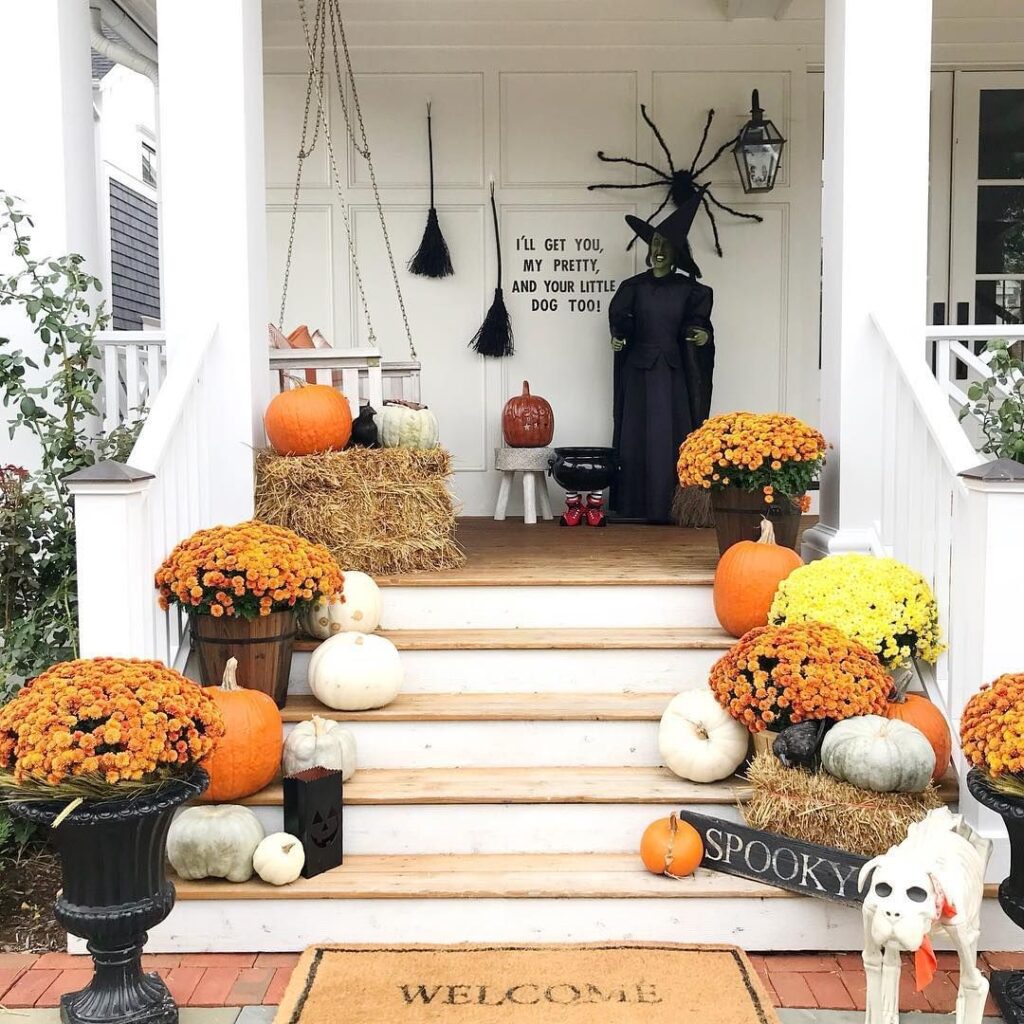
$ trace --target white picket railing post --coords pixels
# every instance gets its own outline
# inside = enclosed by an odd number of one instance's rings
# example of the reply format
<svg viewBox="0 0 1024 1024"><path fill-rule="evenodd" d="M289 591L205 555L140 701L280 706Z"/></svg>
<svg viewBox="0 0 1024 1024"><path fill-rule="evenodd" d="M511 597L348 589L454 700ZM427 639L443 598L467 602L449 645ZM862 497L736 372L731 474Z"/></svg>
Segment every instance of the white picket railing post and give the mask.
<svg viewBox="0 0 1024 1024"><path fill-rule="evenodd" d="M149 533L147 495L154 476L119 463L102 462L71 474L66 480L75 502L80 657L114 656L135 657L150 655L148 635L156 596L152 580L153 567L146 563Z"/></svg>
<svg viewBox="0 0 1024 1024"><path fill-rule="evenodd" d="M1004 673L1024 671L1021 640L1020 589L1024 566L1024 465L1000 458L959 474L967 492L953 553L951 591L956 601L954 612L961 627L951 639L951 667L950 720L956 735L964 705L979 688ZM954 753L961 784L959 807L968 822L995 843L988 878L1001 879L1009 870L1009 853L1004 824L996 814L980 806L968 793L964 784L967 766L958 748Z"/></svg>

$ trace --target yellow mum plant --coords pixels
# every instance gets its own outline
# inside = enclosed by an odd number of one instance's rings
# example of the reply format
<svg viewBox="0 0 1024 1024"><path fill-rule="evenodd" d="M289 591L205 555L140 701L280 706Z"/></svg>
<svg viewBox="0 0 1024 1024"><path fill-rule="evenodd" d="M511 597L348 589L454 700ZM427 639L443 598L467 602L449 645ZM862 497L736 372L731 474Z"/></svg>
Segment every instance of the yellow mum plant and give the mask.
<svg viewBox="0 0 1024 1024"><path fill-rule="evenodd" d="M687 437L680 449L677 467L679 481L682 486L700 486L706 489L717 489L732 485L745 490L762 492L766 504L771 505L780 497L797 499L801 511L806 511L809 502L804 493L824 464L827 443L820 432L795 417L779 413L765 414L735 412L712 417Z"/></svg>
<svg viewBox="0 0 1024 1024"><path fill-rule="evenodd" d="M24 686L12 701L0 709L0 787L8 799L123 796L125 788L143 790L186 775L213 750L224 733L224 724L216 702L197 684L159 662L132 659L98 658L57 663Z"/></svg>
<svg viewBox="0 0 1024 1024"><path fill-rule="evenodd" d="M198 531L175 547L154 576L162 608L178 602L192 612L214 616L235 616L248 620L276 611L296 608L322 597L332 602L340 594L343 581L342 570L325 546L309 542L289 529L252 520L232 526L220 526Z"/></svg>
<svg viewBox="0 0 1024 1024"><path fill-rule="evenodd" d="M937 605L931 587L920 574L897 560L856 553L821 558L796 569L780 584L769 613L769 622L777 625L813 621L831 624L876 654L886 666L893 668L906 664L913 656L933 664L943 650Z"/></svg>
<svg viewBox="0 0 1024 1024"><path fill-rule="evenodd" d="M992 683L985 686L968 701L961 716L960 731L961 745L967 761L987 774L993 787L1014 796L1024 796L1024 674L1003 674Z"/></svg>
<svg viewBox="0 0 1024 1024"><path fill-rule="evenodd" d="M746 633L712 668L708 682L718 702L753 733L768 729L778 730L805 720L842 719L860 715L884 713L892 682L874 654L830 625L807 623L779 627L761 626Z"/></svg>

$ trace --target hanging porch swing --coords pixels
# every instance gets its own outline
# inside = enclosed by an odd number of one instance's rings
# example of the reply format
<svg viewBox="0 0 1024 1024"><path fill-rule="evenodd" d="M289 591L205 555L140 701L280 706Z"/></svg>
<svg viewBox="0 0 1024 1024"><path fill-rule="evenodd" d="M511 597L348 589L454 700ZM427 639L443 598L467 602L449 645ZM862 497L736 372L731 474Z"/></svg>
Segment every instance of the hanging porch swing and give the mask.
<svg viewBox="0 0 1024 1024"><path fill-rule="evenodd" d="M311 25L305 0L297 0L308 59L304 110L277 327L270 325L271 338L283 337L304 163L315 151L321 138L327 152L333 184L338 197L353 273L366 327L369 347L377 349L377 338L371 317L341 176L330 132L326 80L329 74L327 57L330 50L338 96L348 138L357 157L365 161L408 347L409 360L387 361L372 358L367 361L368 374L382 378L380 383L370 380L365 398L383 394L383 399L419 403L421 366L415 347L385 217L360 103L340 8L340 0L317 0ZM333 379L336 386L344 379L347 391L352 372L350 365L343 375L335 373ZM359 395L349 395L355 413L359 400ZM345 348L336 350L339 357L344 357ZM344 75L341 68L342 55L344 59Z"/></svg>

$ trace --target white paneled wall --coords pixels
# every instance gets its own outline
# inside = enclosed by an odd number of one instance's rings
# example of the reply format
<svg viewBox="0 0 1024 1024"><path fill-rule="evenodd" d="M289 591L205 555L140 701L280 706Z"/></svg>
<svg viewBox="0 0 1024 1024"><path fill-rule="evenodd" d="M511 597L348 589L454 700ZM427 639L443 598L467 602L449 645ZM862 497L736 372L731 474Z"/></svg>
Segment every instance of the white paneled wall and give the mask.
<svg viewBox="0 0 1024 1024"><path fill-rule="evenodd" d="M491 467L493 446L500 443L500 408L525 379L555 407L556 444L607 444L611 436L611 357L606 319L610 293L599 294L600 310L570 311L564 297L557 312L532 311L531 296L513 291L513 282L522 277L580 279L580 273L549 273L551 252L529 253L546 261L540 274L524 275L516 238L600 238L600 279L620 281L643 268L643 248L627 253L626 213L649 214L664 196L663 190L587 192L588 183L648 181L648 172L597 161L597 149L665 166L665 159L638 111L645 102L662 129L678 166L690 166L710 105L718 111L706 151L710 152L735 132L748 114L751 88L758 87L763 105L789 140L780 187L768 197L744 197L729 153L716 166L710 180L721 201L764 216L762 225L719 216L725 259L714 256L709 222L700 214L692 238L695 255L715 293L717 347L714 409L785 409L814 420L816 409L819 180L807 109L812 89L800 45L684 46L639 49L626 44L627 23L607 22L607 47L549 46L545 23L518 24L506 47L501 32L481 24L480 47L385 46L354 52L359 92L413 332L422 365L422 395L439 416L443 442L455 455L457 491L469 515L492 512L498 481ZM304 177L285 329L304 321L325 331L336 345L366 345L368 339L351 269L340 206L323 157L312 157ZM301 51L270 37L265 54L271 309L278 307L304 92ZM365 166L346 139L339 103L333 99L332 138L342 163L352 226L379 347L389 360L409 357ZM505 297L516 329L516 356L487 362L466 348L492 298L496 271L486 187L495 177L503 237ZM437 205L457 273L442 282L416 278L403 269L423 233L427 195L425 104L433 101ZM428 19L445 7L428 1L418 9ZM565 16L584 18L577 4Z"/></svg>

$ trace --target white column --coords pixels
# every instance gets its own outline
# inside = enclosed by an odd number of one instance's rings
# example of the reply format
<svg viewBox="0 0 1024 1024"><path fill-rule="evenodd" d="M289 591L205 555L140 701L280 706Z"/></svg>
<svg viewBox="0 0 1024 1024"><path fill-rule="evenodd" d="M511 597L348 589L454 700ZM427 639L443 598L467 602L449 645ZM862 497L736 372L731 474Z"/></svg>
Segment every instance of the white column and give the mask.
<svg viewBox="0 0 1024 1024"><path fill-rule="evenodd" d="M173 363L176 347L191 333L219 325L207 377L207 393L225 403L217 438L204 455L211 459L213 518L222 523L251 517L253 508L252 448L263 443L262 417L269 395L266 288L266 263L261 4L250 0L158 0L161 229L164 291L163 306L169 364Z"/></svg>
<svg viewBox="0 0 1024 1024"><path fill-rule="evenodd" d="M0 34L0 95L4 96L3 140L0 144L0 189L19 197L35 224L31 230L33 259L76 252L85 257L87 269L98 277L103 273L98 226L89 34L88 0L33 0L25 3L13 2L3 4ZM16 346L31 352L37 344L19 307L0 308L0 335L10 337ZM3 432L4 460L34 468L38 461L36 443L23 433L10 442ZM9 239L0 244L0 274L19 264L11 258ZM91 303L101 298L93 293Z"/></svg>
<svg viewBox="0 0 1024 1024"><path fill-rule="evenodd" d="M822 217L823 272L821 429L833 446L822 481L820 525L804 534L805 558L833 552L870 549L881 510L882 484L879 455L887 441L882 432L881 364L869 320L872 311L882 315L895 341L920 351L926 304L929 125L932 12L929 0L825 0L825 103Z"/></svg>

